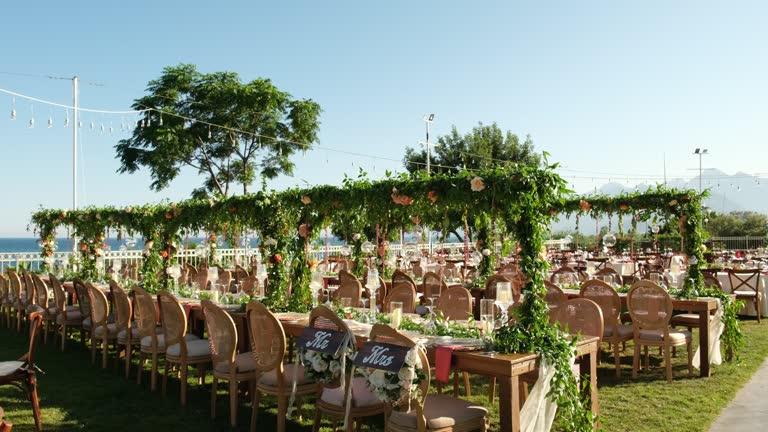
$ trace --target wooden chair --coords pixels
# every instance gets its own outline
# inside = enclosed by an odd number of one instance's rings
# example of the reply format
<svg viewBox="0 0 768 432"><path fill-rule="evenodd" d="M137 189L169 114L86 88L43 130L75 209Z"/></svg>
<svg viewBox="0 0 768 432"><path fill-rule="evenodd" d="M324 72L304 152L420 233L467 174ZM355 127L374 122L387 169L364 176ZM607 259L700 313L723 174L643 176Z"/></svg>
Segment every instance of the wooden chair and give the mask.
<svg viewBox="0 0 768 432"><path fill-rule="evenodd" d="M22 305L24 306L25 310L22 316L23 321L30 313L43 310L43 306L38 306L37 301L37 290L34 282L29 272L23 269L22 274L22 285L24 294L22 298Z"/></svg>
<svg viewBox="0 0 768 432"><path fill-rule="evenodd" d="M469 290L461 286L453 286L442 292L437 303L437 309L441 311L445 319L450 320L465 320L472 316L472 297Z"/></svg>
<svg viewBox="0 0 768 432"><path fill-rule="evenodd" d="M84 343L86 339L91 339L92 323L90 301L87 288L82 280L75 278L73 280L73 284L77 298L77 303L82 317L81 330L81 342Z"/></svg>
<svg viewBox="0 0 768 432"><path fill-rule="evenodd" d="M437 274L433 272L427 272L423 277L422 283L422 287L423 299L429 300L435 297L439 297L443 291L444 291L448 288L446 282Z"/></svg>
<svg viewBox="0 0 768 432"><path fill-rule="evenodd" d="M13 385L26 390L28 398L31 402L36 431L42 430L41 417L36 385L36 372L38 369L35 364L35 356L38 339L38 335L42 322L42 315L38 312L33 312L28 318L30 327L29 351L16 361L0 362L0 386L5 385Z"/></svg>
<svg viewBox="0 0 768 432"><path fill-rule="evenodd" d="M92 364L95 363L97 339L100 343L102 348L102 368L107 368L107 363L108 345L110 341L116 341L118 332L116 323L108 323L109 311L109 303L104 293L90 283L86 283L86 287L89 298L89 303L91 311L92 328L91 335L91 352Z"/></svg>
<svg viewBox="0 0 768 432"><path fill-rule="evenodd" d="M613 287L602 281L594 279L583 282L580 292L580 297L591 300L600 307L602 314L604 326L604 330L602 334L602 342L608 342L613 349L616 373L617 378L621 376L621 370L620 345L633 338L633 328L631 324L620 324L619 317L622 309L620 297Z"/></svg>
<svg viewBox="0 0 768 432"><path fill-rule="evenodd" d="M197 273L195 282L197 282L200 290L209 290L210 288L208 280L208 267L204 268L201 266L197 271Z"/></svg>
<svg viewBox="0 0 768 432"><path fill-rule="evenodd" d="M155 391L157 382L158 360L159 355L165 354L166 347L164 337L157 325L158 321L158 316L157 307L151 295L138 286L133 288L134 299L135 321L139 330L140 342L139 364L137 371L137 383L141 385L143 366L146 356L151 356L151 365L150 390Z"/></svg>
<svg viewBox="0 0 768 432"><path fill-rule="evenodd" d="M211 362L211 350L208 340L196 338L191 340L187 339L187 317L183 308L172 294L161 290L157 297L160 310L161 320L165 346L165 361L163 381L162 385L163 395L166 394L168 376L172 365L178 365L180 376L180 402L182 406L186 406L186 394L188 366L197 366L198 376L204 383L204 365Z"/></svg>
<svg viewBox="0 0 768 432"><path fill-rule="evenodd" d="M581 278L578 272L574 269L570 267L566 266L562 266L553 272L550 278L550 282L558 284L562 276L570 277L574 284L578 282L582 279Z"/></svg>
<svg viewBox="0 0 768 432"><path fill-rule="evenodd" d="M187 272L187 279L186 283L190 285L193 283L191 282L197 282L198 272L197 268L193 265L189 263L185 263L184 267L186 268Z"/></svg>
<svg viewBox="0 0 768 432"><path fill-rule="evenodd" d="M238 391L238 383L247 382L251 392L257 377L253 353L249 352L237 354L238 338L236 326L231 316L225 311L210 301L202 300L201 304L205 317L205 322L208 333L213 371L213 378L211 390L211 418L215 418L216 412L216 403L217 387L219 380L229 382L230 414L230 424L234 429L237 425Z"/></svg>
<svg viewBox="0 0 768 432"><path fill-rule="evenodd" d="M345 387L340 386L340 381L321 385L320 395L315 404L315 415L313 427L314 432L319 430L321 418L324 414L336 420L345 416L347 397L351 391L351 407L346 432L351 432L356 421L359 431L362 418L383 414L386 408L368 388L364 377L354 377L348 374L345 378ZM319 306L310 312L309 327L326 329L336 331L349 332L347 325L331 310L324 306ZM352 362L349 358L346 362Z"/></svg>
<svg viewBox="0 0 768 432"><path fill-rule="evenodd" d="M555 313L555 321L560 324L562 328L572 335L580 335L583 337L597 337L602 339L604 332L604 324L602 311L600 306L595 302L586 298L574 298L562 303Z"/></svg>
<svg viewBox="0 0 768 432"><path fill-rule="evenodd" d="M21 332L21 324L23 317L26 313L26 305L25 292L23 295L21 279L16 271L8 270L7 274L9 282L9 286L11 297L11 301L13 320L16 321L16 328L17 332Z"/></svg>
<svg viewBox="0 0 768 432"><path fill-rule="evenodd" d="M128 295L118 283L110 279L110 290L114 306L115 316L115 326L117 330L116 344L118 348L124 347L125 351L125 376L127 380L130 376L130 371L131 359L134 346L140 346L141 336L138 326L132 323L133 312L133 308ZM116 359L116 366L119 360L119 355Z"/></svg>
<svg viewBox="0 0 768 432"><path fill-rule="evenodd" d="M10 328L10 319L12 308L11 294L9 289L8 282L3 274L0 274L0 323Z"/></svg>
<svg viewBox="0 0 768 432"><path fill-rule="evenodd" d="M633 371L633 378L637 377L640 360L640 347L645 345L646 367L649 367L648 356L648 346L657 346L662 349L665 361L667 382L672 382L671 347L686 345L688 350L688 366L689 376L692 372L692 356L691 333L687 331L671 329L670 324L673 307L669 295L665 290L649 281L639 281L634 284L627 295L627 301L630 314L632 318L634 346Z"/></svg>
<svg viewBox="0 0 768 432"><path fill-rule="evenodd" d="M736 295L736 300L743 300L753 302L756 310L758 323L760 323L762 313L761 309L762 299L762 294L759 289L760 285L760 269L728 269L728 275L731 286L731 292Z"/></svg>
<svg viewBox="0 0 768 432"><path fill-rule="evenodd" d="M384 306L384 312L390 312L390 303L394 301L403 303L403 313L414 313L417 300L416 292L414 286L402 282L401 284L392 288L387 296Z"/></svg>
<svg viewBox="0 0 768 432"><path fill-rule="evenodd" d="M675 314L671 320L671 325L674 327L686 327L690 332L694 328L700 328L699 314L689 310L685 313ZM710 274L704 274L704 287L713 287L722 291L723 287L717 277ZM714 317L715 309L714 311L710 311L710 322Z"/></svg>
<svg viewBox="0 0 768 432"><path fill-rule="evenodd" d="M429 364L426 354L423 350L418 349L417 353L421 362L421 373L425 376L419 385L419 393L417 397L409 401L405 401L395 407L389 415L385 425L385 432L420 432L431 431L435 432L484 431L488 428L488 411L484 407L452 396L441 394L429 394L429 386L431 377ZM414 348L415 342L387 325L375 324L372 329L370 335L371 340L404 346L410 349Z"/></svg>
<svg viewBox="0 0 768 432"><path fill-rule="evenodd" d="M34 273L30 275L35 286L35 292L37 309L42 312L43 324L44 327L43 332L44 343L47 344L48 335L51 328L55 326L56 318L56 307L51 305L51 299L49 299L49 293L47 285L38 274Z"/></svg>
<svg viewBox="0 0 768 432"><path fill-rule="evenodd" d="M265 306L258 302L252 302L247 305L246 314L249 325L249 331L256 370L259 377L253 393L253 407L250 430L255 432L261 393L272 395L276 396L278 402L277 431L284 432L289 399L292 387L292 378L296 375L296 396L316 393L318 389L317 385L305 376L302 364L284 363L286 347L285 333L279 321Z"/></svg>
<svg viewBox="0 0 768 432"><path fill-rule="evenodd" d="M565 295L562 290L558 286L551 282L544 280L546 291L545 300L547 304L549 310L550 322L554 322L554 318L560 305L564 303L567 299Z"/></svg>
<svg viewBox="0 0 768 432"><path fill-rule="evenodd" d="M413 287L414 291L418 291L415 283L411 277L403 272L399 270L395 270L392 275L392 289L400 285L409 285Z"/></svg>
<svg viewBox="0 0 768 432"><path fill-rule="evenodd" d="M613 283L621 285L623 282L622 277L617 271L610 267L604 267L594 273L593 278L603 280L600 278L607 276L611 276L613 279Z"/></svg>
<svg viewBox="0 0 768 432"><path fill-rule="evenodd" d="M343 298L350 298L352 307L360 307L363 289L359 280L352 274L344 270L339 272L339 278L340 284L335 293L335 299L337 300Z"/></svg>
<svg viewBox="0 0 768 432"><path fill-rule="evenodd" d="M49 279L53 290L56 313L55 324L60 327L61 343L61 350L64 351L67 337L67 331L68 327L82 327L82 316L78 306L70 305L66 305L66 292L58 279L53 274L49 274Z"/></svg>
<svg viewBox="0 0 768 432"><path fill-rule="evenodd" d="M235 268L236 274L236 280L240 283L242 283L248 276L249 278L249 273L245 268L238 264L237 264Z"/></svg>

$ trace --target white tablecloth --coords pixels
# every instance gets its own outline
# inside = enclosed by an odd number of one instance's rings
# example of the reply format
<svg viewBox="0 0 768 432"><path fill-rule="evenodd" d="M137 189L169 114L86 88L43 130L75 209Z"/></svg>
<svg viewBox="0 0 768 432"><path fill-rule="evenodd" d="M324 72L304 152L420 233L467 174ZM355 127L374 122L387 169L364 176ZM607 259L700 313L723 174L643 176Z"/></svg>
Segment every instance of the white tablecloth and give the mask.
<svg viewBox="0 0 768 432"><path fill-rule="evenodd" d="M762 274L761 273L760 278L759 290L762 294L761 312L763 317L768 317L768 275ZM726 293L731 293L732 289L728 273L720 272L716 275ZM756 316L756 311L753 302L749 301L745 305L741 313L742 315Z"/></svg>

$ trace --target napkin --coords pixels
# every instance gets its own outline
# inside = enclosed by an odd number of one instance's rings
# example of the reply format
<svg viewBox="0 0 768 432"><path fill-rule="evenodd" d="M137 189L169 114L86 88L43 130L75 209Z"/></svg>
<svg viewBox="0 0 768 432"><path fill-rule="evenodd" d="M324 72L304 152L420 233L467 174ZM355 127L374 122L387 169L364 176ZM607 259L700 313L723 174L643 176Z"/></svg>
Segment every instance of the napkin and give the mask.
<svg viewBox="0 0 768 432"><path fill-rule="evenodd" d="M449 382L451 367L452 354L454 350L460 346L457 345L442 345L435 348L435 378L439 381L445 383Z"/></svg>

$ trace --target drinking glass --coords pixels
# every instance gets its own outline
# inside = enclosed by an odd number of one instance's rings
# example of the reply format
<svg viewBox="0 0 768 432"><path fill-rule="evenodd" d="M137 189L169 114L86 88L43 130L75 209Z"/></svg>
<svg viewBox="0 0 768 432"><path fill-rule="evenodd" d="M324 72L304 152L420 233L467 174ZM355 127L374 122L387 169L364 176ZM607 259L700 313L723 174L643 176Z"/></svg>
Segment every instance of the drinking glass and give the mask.
<svg viewBox="0 0 768 432"><path fill-rule="evenodd" d="M495 323L496 307L494 299L481 299L480 312L480 317L482 328L483 333L487 335L491 334L495 327Z"/></svg>
<svg viewBox="0 0 768 432"><path fill-rule="evenodd" d="M502 324L505 324L508 320L508 309L512 302L512 291L511 282L498 282L497 286L495 304L498 305L501 310L502 315L501 320Z"/></svg>
<svg viewBox="0 0 768 432"><path fill-rule="evenodd" d="M397 301L391 301L390 304L390 308L391 326L396 329L400 326L402 320L403 308L403 302Z"/></svg>

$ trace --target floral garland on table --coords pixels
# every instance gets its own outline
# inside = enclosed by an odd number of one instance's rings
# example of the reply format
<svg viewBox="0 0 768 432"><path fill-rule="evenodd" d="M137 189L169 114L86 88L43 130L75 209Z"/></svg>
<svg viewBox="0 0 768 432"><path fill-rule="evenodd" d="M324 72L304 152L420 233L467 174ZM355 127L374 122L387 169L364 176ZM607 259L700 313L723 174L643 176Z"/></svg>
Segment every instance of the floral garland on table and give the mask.
<svg viewBox="0 0 768 432"><path fill-rule="evenodd" d="M422 369L423 366L417 350L423 349L422 345L415 345L407 354L402 368L397 372L393 372L377 369L367 368L363 368L361 372L366 379L368 388L383 402L393 406L395 406L418 397L420 393L419 387L421 383L426 377Z"/></svg>

